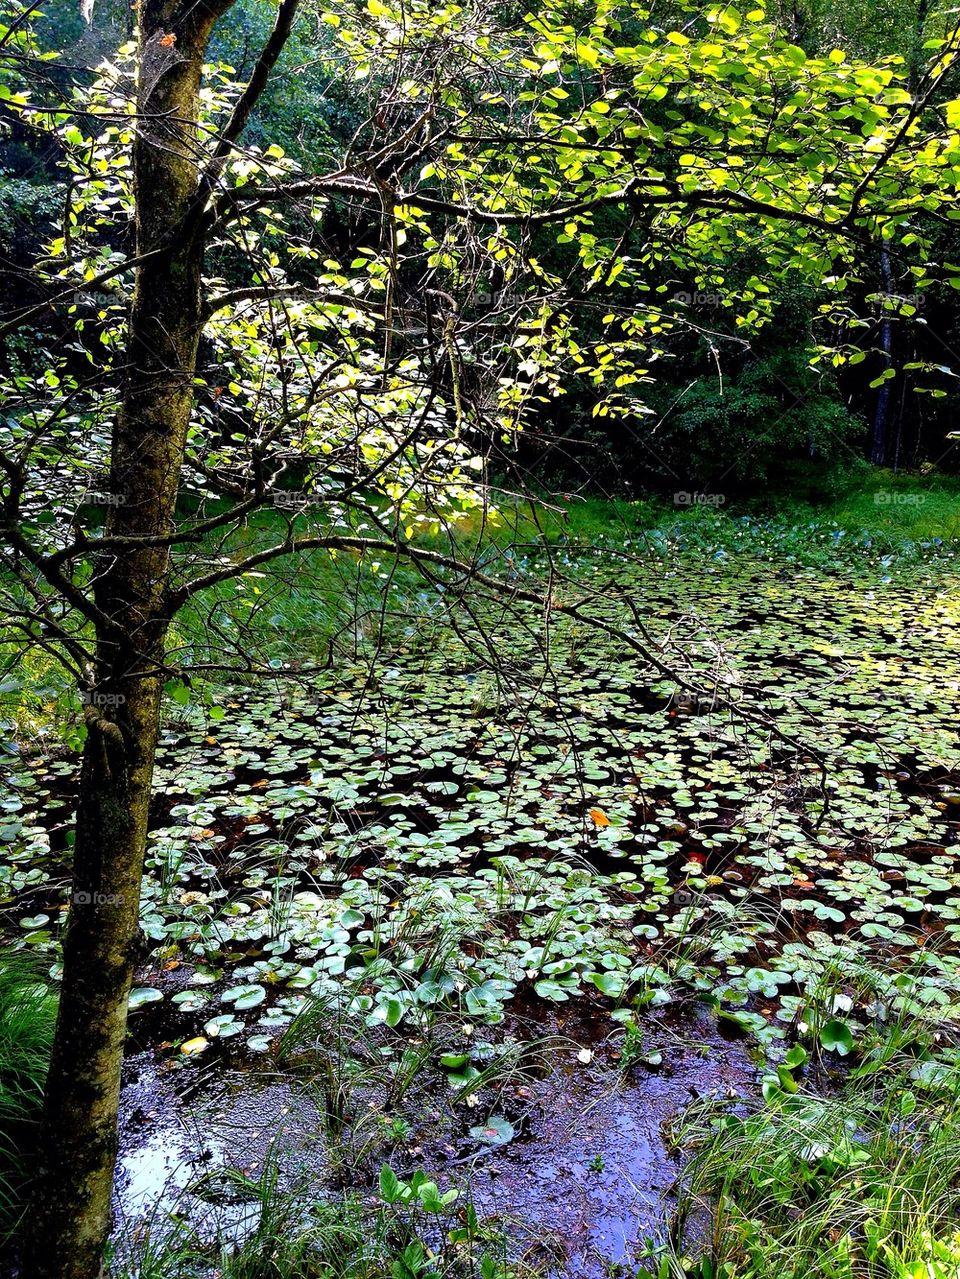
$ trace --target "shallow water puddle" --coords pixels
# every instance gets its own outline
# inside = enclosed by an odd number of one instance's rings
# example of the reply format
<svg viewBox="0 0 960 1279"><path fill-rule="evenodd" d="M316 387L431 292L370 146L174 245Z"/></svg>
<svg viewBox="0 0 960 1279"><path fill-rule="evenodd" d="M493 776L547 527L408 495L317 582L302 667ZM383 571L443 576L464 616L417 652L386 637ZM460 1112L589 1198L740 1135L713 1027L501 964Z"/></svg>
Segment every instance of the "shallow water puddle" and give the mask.
<svg viewBox="0 0 960 1279"><path fill-rule="evenodd" d="M636 1064L621 1070L616 1048L608 1041L597 1042L587 1063L574 1040L556 1053L547 1074L529 1081L516 1136L508 1145L478 1149L470 1138L432 1148L429 1131L416 1134L409 1152L397 1148L385 1158L402 1173L420 1165L442 1182L469 1193L481 1218L497 1219L518 1254L525 1250L552 1274L569 1279L608 1279L617 1264L629 1275L646 1242L663 1240L681 1163L670 1141L669 1124L697 1097L731 1098L749 1093L758 1075L743 1043L722 1040L710 1015L703 1014L645 1024L642 1052L657 1065ZM168 1069L155 1054L143 1053L129 1060L116 1197L117 1234L128 1242L149 1223L156 1231L168 1211L187 1217L203 1236L241 1237L256 1224L257 1205L216 1173L225 1168L257 1177L272 1157L277 1161L282 1185L305 1187L320 1200L327 1194L324 1119L314 1099L296 1082L279 1075L187 1066ZM464 1107L464 1133L484 1113ZM351 1184L361 1194L373 1192L361 1173ZM377 1159L367 1175L375 1178Z"/></svg>
<svg viewBox="0 0 960 1279"><path fill-rule="evenodd" d="M324 1171L323 1117L305 1090L274 1074L186 1066L169 1068L159 1054L145 1052L127 1060L122 1101L120 1148L115 1185L116 1235L125 1243L146 1226L161 1230L164 1217L173 1212L190 1220L204 1238L219 1233L240 1238L256 1224L256 1207L249 1194L217 1173L239 1173L256 1180L274 1158L287 1185L300 1172L310 1172L319 1183Z"/></svg>
<svg viewBox="0 0 960 1279"><path fill-rule="evenodd" d="M709 1016L704 1016L672 1027L651 1028L643 1043L646 1055L663 1060L657 1067L637 1065L622 1073L600 1049L590 1066L567 1060L542 1083L538 1101L539 1116L531 1122L528 1137L477 1163L470 1179L472 1197L480 1216L498 1215L514 1234L525 1235L537 1255L557 1257L556 1274L568 1279L608 1279L618 1264L631 1276L647 1242L663 1242L682 1161L670 1141L669 1125L694 1099L708 1095L733 1098L748 1094L758 1075L741 1042L723 1042Z"/></svg>

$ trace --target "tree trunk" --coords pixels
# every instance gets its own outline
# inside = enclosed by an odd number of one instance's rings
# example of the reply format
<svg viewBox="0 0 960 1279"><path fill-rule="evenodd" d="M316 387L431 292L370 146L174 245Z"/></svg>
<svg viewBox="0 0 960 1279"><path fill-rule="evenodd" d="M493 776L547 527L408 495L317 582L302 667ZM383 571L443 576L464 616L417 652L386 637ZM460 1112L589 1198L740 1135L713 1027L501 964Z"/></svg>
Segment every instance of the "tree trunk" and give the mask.
<svg viewBox="0 0 960 1279"><path fill-rule="evenodd" d="M138 909L163 679L162 662L168 620L169 550L164 546L134 544L97 565L95 600L104 619L98 628L95 670L86 710L88 728L77 811L73 891L65 943L60 1008L45 1099L36 1200L29 1221L24 1273L35 1279L97 1279L109 1230L123 1045L138 933ZM137 256L153 255L137 269L128 336L127 381L112 441L110 534L144 539L162 537L172 530L192 400L200 326L202 244L188 215L198 187L197 121L201 70L212 23L232 0L142 1L137 89L138 127L133 149Z"/></svg>
<svg viewBox="0 0 960 1279"><path fill-rule="evenodd" d="M890 401L890 381L885 381L880 385L874 416L870 454L870 461L875 465L882 466L886 460L888 449L888 425ZM881 325L881 348L883 352L883 371L887 371L891 366L891 358L893 339L893 326L888 312L885 309ZM889 252L885 246L881 251L881 271L885 299L892 295L893 281Z"/></svg>

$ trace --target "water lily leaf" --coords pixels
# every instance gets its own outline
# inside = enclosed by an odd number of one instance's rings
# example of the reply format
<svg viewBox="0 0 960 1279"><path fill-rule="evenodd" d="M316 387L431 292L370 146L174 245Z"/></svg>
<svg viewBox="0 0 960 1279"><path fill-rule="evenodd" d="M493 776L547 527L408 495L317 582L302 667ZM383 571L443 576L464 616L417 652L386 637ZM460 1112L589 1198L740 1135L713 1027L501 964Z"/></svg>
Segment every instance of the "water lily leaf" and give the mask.
<svg viewBox="0 0 960 1279"><path fill-rule="evenodd" d="M171 1002L177 1006L182 1012L194 1012L205 1006L210 1000L210 993L200 990L184 990L172 996Z"/></svg>
<svg viewBox="0 0 960 1279"><path fill-rule="evenodd" d="M594 972L587 975L587 979L594 984L603 995L613 998L617 998L623 993L626 983L625 979L621 974L606 972Z"/></svg>
<svg viewBox="0 0 960 1279"><path fill-rule="evenodd" d="M780 1086L785 1093L792 1094L798 1092L799 1085L793 1076L789 1068L782 1064L777 1067L777 1075Z"/></svg>
<svg viewBox="0 0 960 1279"><path fill-rule="evenodd" d="M163 999L163 995L161 991L155 988L149 987L132 989L129 999L128 1006L129 1011L135 1011L151 1003L158 1002Z"/></svg>
<svg viewBox="0 0 960 1279"><path fill-rule="evenodd" d="M222 969L199 966L191 977L191 984L196 985L210 985L221 979L224 973Z"/></svg>
<svg viewBox="0 0 960 1279"><path fill-rule="evenodd" d="M502 1116L493 1115L482 1125L470 1128L470 1135L479 1140L492 1145L504 1145L510 1142L515 1134L514 1126Z"/></svg>
<svg viewBox="0 0 960 1279"><path fill-rule="evenodd" d="M557 1002L564 1002L570 1000L570 988L548 978L535 982L535 990L537 994L544 998Z"/></svg>
<svg viewBox="0 0 960 1279"><path fill-rule="evenodd" d="M244 1028L244 1024L231 1014L223 1014L211 1019L205 1023L204 1028L207 1035L212 1038L228 1038L240 1034Z"/></svg>
<svg viewBox="0 0 960 1279"><path fill-rule="evenodd" d="M788 1094L784 1091L779 1075L768 1075L763 1077L762 1086L762 1094L765 1101L772 1105L776 1105L784 1100ZM792 1090L796 1092L796 1087Z"/></svg>
<svg viewBox="0 0 960 1279"><path fill-rule="evenodd" d="M388 995L380 998L367 1018L368 1024L373 1025L383 1023L392 1028L397 1026L404 1016L405 1010L403 1002L395 996Z"/></svg>
<svg viewBox="0 0 960 1279"><path fill-rule="evenodd" d="M824 1024L819 1033L819 1039L822 1046L829 1051L835 1051L842 1056L847 1056L854 1048L854 1036L848 1024L837 1019L831 1019Z"/></svg>
<svg viewBox="0 0 960 1279"><path fill-rule="evenodd" d="M233 1003L238 1010L245 1010L255 1007L264 1002L266 998L266 990L262 985L256 984L232 987L221 995L222 1002Z"/></svg>

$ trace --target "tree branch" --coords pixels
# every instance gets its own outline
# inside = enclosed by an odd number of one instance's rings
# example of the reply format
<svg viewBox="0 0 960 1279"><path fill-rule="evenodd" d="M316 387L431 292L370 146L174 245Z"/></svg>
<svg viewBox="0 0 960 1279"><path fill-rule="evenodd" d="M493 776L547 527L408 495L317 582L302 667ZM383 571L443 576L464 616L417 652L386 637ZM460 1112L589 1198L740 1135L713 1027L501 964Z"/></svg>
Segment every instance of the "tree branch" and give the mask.
<svg viewBox="0 0 960 1279"><path fill-rule="evenodd" d="M290 36L302 0L281 0L273 30L262 50L252 75L236 104L200 179L199 188L201 192L209 191L216 183L235 142L241 135L268 83L270 75Z"/></svg>

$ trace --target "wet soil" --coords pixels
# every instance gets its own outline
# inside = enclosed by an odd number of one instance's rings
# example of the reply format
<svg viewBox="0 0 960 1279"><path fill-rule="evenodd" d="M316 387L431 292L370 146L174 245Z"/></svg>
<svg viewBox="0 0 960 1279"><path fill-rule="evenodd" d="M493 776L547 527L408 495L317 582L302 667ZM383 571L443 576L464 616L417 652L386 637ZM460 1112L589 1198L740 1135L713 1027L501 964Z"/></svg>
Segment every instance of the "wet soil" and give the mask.
<svg viewBox="0 0 960 1279"><path fill-rule="evenodd" d="M757 1072L741 1042L724 1042L707 1011L666 1024L651 1021L644 1033L644 1055L657 1065L636 1064L624 1069L598 1046L593 1061L584 1066L574 1054L564 1058L542 1083L536 1114L522 1139L473 1162L468 1184L479 1215L499 1217L518 1241L525 1239L535 1259L554 1263L551 1272L566 1279L608 1279L613 1274L633 1275L646 1249L665 1241L684 1155L676 1140L675 1123L692 1101L709 1096L731 1103L754 1092Z"/></svg>
<svg viewBox="0 0 960 1279"><path fill-rule="evenodd" d="M518 1255L525 1253L558 1279L609 1279L610 1274L634 1274L647 1245L664 1240L683 1159L675 1140L674 1123L693 1100L710 1095L730 1104L755 1092L757 1071L743 1042L724 1041L706 1008L651 1019L643 1026L642 1058L625 1065L619 1052L622 1037L574 1006L554 1026L563 1036L542 1075L503 1088L497 1106L513 1121L517 1135L507 1145L486 1147L468 1136L469 1127L483 1121L486 1111L464 1109L462 1133L438 1142L425 1130L382 1156L400 1173L421 1165L441 1182L469 1192L479 1216L502 1225ZM160 1053L142 1052L127 1061L116 1197L117 1236L128 1243L148 1226L156 1233L168 1212L188 1217L203 1236L237 1238L256 1224L256 1203L226 1172L257 1178L274 1159L285 1187L301 1186L319 1200L329 1193L330 1164L321 1100L303 1083L268 1068L234 1069L191 1062L169 1064ZM372 1192L379 1157L350 1186L361 1193Z"/></svg>

